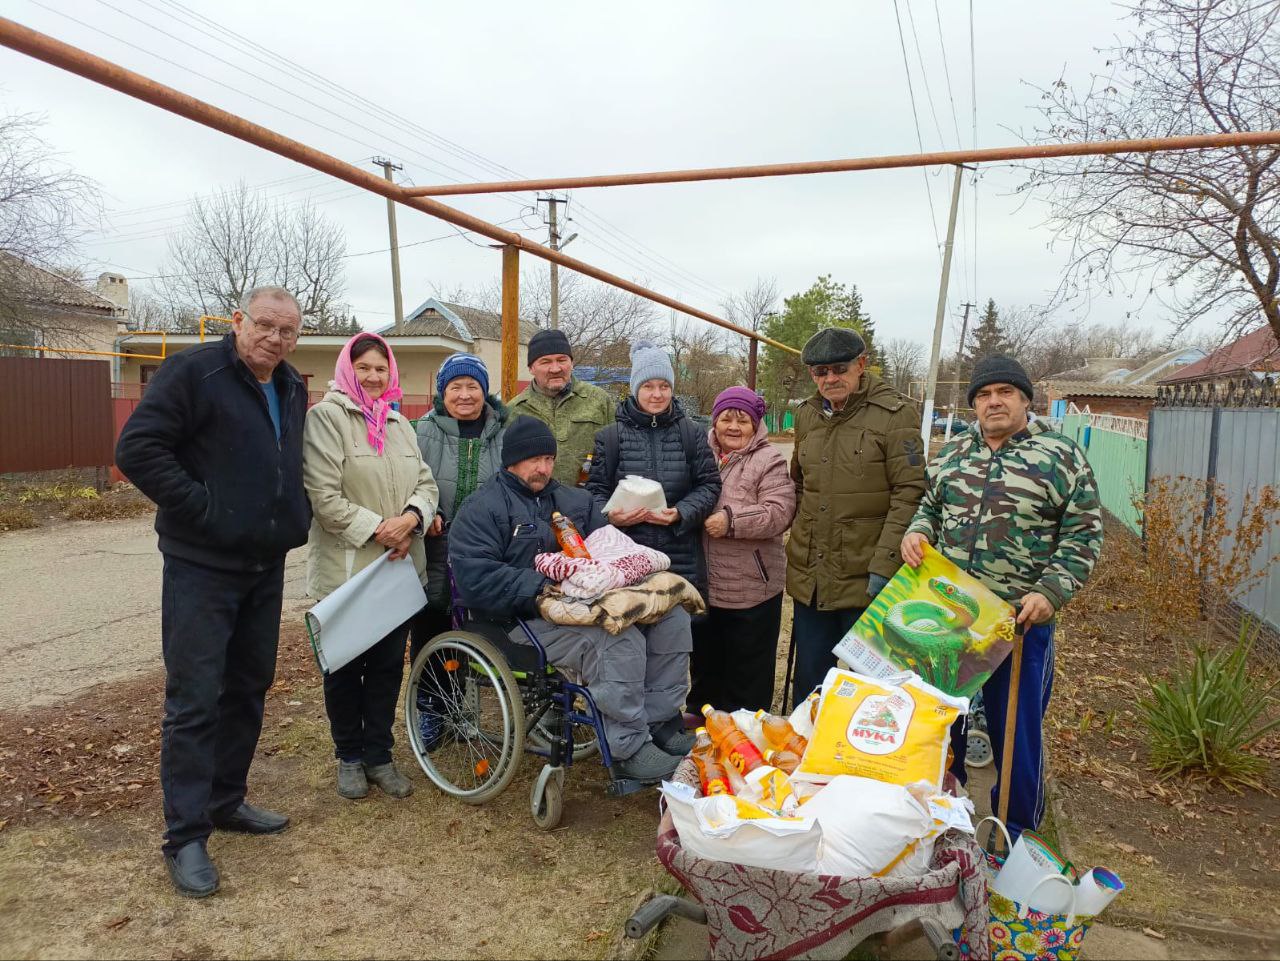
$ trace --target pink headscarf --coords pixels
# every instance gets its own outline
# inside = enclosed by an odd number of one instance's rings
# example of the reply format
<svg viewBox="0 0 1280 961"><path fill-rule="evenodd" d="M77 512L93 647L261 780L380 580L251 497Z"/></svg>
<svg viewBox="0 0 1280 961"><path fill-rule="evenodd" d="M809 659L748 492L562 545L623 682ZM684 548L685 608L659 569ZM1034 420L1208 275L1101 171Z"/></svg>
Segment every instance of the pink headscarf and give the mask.
<svg viewBox="0 0 1280 961"><path fill-rule="evenodd" d="M390 347L381 336L366 331L352 337L342 348L335 369L335 386L359 406L364 416L367 426L369 443L376 449L379 456L383 455L386 435L386 425L391 402L402 398L396 361ZM388 386L379 399L371 400L356 375L351 354L353 345L362 340L375 341L383 347L387 355L389 370Z"/></svg>

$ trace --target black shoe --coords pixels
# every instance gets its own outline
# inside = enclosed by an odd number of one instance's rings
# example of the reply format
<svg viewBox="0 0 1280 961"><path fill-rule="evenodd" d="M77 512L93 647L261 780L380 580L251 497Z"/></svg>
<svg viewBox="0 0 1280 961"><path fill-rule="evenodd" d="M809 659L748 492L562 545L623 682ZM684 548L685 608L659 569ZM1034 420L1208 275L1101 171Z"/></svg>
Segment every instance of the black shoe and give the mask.
<svg viewBox="0 0 1280 961"><path fill-rule="evenodd" d="M164 858L169 875L175 888L180 895L191 898L204 898L217 892L219 888L219 876L217 870L207 854L204 840L198 840L187 843L173 854L165 854Z"/></svg>
<svg viewBox="0 0 1280 961"><path fill-rule="evenodd" d="M213 818L213 824L218 830L257 834L275 834L283 831L289 825L289 817L253 806L247 803L242 803L234 811L227 815Z"/></svg>

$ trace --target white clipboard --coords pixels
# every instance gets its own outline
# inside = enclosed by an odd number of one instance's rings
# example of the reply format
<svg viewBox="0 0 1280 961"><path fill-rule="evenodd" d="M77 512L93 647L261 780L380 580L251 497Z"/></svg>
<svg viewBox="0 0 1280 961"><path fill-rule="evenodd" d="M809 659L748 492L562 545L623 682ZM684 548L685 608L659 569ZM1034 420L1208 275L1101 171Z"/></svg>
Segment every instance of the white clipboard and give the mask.
<svg viewBox="0 0 1280 961"><path fill-rule="evenodd" d="M421 610L426 603L426 596L412 558L408 557L392 562L388 551L315 605L305 616L306 626L318 666L324 675L333 673L354 659Z"/></svg>

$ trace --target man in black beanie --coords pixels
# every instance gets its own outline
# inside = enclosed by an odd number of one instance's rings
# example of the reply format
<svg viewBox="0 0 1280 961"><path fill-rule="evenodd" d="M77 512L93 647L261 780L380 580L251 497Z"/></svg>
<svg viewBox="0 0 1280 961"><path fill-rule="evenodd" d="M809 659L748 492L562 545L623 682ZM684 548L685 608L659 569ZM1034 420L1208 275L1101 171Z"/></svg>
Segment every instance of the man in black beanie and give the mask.
<svg viewBox="0 0 1280 961"><path fill-rule="evenodd" d="M1049 428L1044 421L1029 419L1034 389L1023 367L1012 357L994 355L977 360L967 394L978 420L978 429L962 433L945 445L931 463L926 494L901 544L901 556L913 568L922 562L925 543L931 545L1018 609L1018 621L1025 626L1007 826L1012 837L1038 827L1044 811L1042 727L1053 684L1055 614L1086 582L1100 553L1103 531L1097 488L1085 454L1073 441ZM1003 742L1010 684L1010 663L1008 658L983 686L983 698L998 773L1003 761ZM960 722L951 735L955 758L951 771L964 783L967 738ZM992 793L992 810L999 810L998 786Z"/></svg>
<svg viewBox="0 0 1280 961"><path fill-rule="evenodd" d="M536 418L550 427L559 448L555 477L563 484L575 487L588 456L593 451L596 432L614 421L616 402L606 391L573 377L574 364L571 346L565 334L557 329L545 329L535 334L528 344L527 362L533 379L528 386L508 403L509 424L525 416Z"/></svg>
<svg viewBox="0 0 1280 961"><path fill-rule="evenodd" d="M450 529L449 557L460 598L471 619L498 622L515 642L528 643L515 618L523 618L555 664L581 673L603 718L606 739L614 761L613 775L650 783L670 776L694 742L679 722L687 686L691 631L689 614L679 605L653 625L636 625L615 636L598 627L562 626L539 618L536 600L553 583L533 567L536 554L561 550L550 522L554 511L566 516L585 537L605 523L588 492L563 485L554 479L557 446L550 428L536 418L526 416L509 425L503 438L502 470L466 499Z"/></svg>

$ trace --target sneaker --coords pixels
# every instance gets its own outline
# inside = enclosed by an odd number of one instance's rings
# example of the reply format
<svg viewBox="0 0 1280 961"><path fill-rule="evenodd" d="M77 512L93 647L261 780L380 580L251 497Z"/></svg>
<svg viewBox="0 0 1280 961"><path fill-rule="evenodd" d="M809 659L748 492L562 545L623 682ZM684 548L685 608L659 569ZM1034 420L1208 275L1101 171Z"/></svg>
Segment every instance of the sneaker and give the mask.
<svg viewBox="0 0 1280 961"><path fill-rule="evenodd" d="M337 791L340 796L347 799L360 799L368 796L369 788L363 765L359 762L339 761L337 775Z"/></svg>
<svg viewBox="0 0 1280 961"><path fill-rule="evenodd" d="M647 782L656 782L672 775L680 763L680 759L664 751L652 742L646 742L640 750L617 765L618 771L621 776Z"/></svg>
<svg viewBox="0 0 1280 961"><path fill-rule="evenodd" d="M376 785L387 795L398 798L407 797L413 793L413 784L396 767L393 761L382 764L364 767L364 773L367 781Z"/></svg>
<svg viewBox="0 0 1280 961"><path fill-rule="evenodd" d="M445 725L440 706L437 699L419 689L416 699L416 704L418 711L418 730L423 751L430 753L440 746L445 734Z"/></svg>

